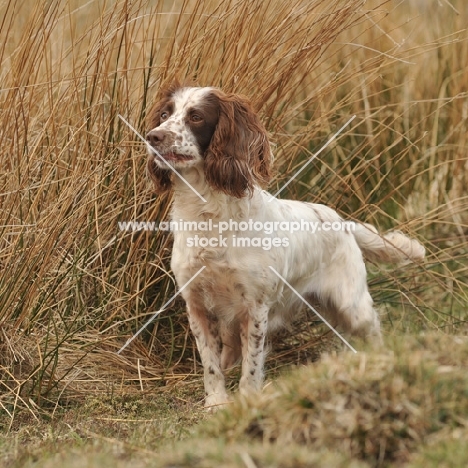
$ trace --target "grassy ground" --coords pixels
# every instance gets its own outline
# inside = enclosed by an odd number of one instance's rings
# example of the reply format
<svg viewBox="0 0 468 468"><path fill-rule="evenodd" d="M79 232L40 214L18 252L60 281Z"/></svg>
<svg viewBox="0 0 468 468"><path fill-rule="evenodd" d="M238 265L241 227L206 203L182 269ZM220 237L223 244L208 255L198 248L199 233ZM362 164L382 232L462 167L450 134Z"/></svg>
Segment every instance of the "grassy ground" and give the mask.
<svg viewBox="0 0 468 468"><path fill-rule="evenodd" d="M460 467L468 464L468 452L466 448L468 404L468 338L437 334L425 334L388 340L385 348L377 352L353 354L349 352L327 354L316 364L293 369L277 379L268 381L260 396L239 397L225 410L209 417L202 409L200 387L178 387L171 390L135 395L90 397L84 405L60 408L51 420L35 421L32 415L25 414L10 430L10 435L0 448L7 466L82 467L106 466L215 467L365 467L376 466L441 467Z"/></svg>
<svg viewBox="0 0 468 468"><path fill-rule="evenodd" d="M42 2L5 0L0 2L0 390L1 457L8 466L106 465L203 466L224 466L402 466L465 466L467 410L463 393L468 301L468 156L468 7L463 0L392 1L330 0L280 2L188 0L184 2L130 0L85 2L78 0ZM229 411L209 419L203 412L200 365L181 302L173 303L121 356L115 353L176 290L169 266L171 239L167 234L119 232L118 221L166 221L171 198L154 196L145 173L145 149L117 116L122 115L144 134L146 115L159 88L177 77L249 95L270 132L276 151L276 175L269 190L277 190L352 114L357 116L347 131L284 191L284 197L326 203L348 218L371 222L382 230L397 228L419 239L428 250L425 264L391 268L368 264L370 290L380 312L387 341L386 351L350 356L341 354L316 363L320 356L335 349L337 345L310 313L295 325L293 333L277 337L267 362L269 385L260 399L237 401ZM291 364L300 368L289 377L283 376ZM302 387L310 397L293 399Z"/></svg>

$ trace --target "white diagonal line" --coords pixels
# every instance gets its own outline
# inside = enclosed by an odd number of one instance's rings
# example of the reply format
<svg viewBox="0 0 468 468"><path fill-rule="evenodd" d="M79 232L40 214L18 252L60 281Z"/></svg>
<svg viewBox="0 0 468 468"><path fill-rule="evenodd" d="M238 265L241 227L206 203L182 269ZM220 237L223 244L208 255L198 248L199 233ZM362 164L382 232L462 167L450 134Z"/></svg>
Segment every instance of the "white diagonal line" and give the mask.
<svg viewBox="0 0 468 468"><path fill-rule="evenodd" d="M303 296L296 291L297 290L271 266L268 267L290 288L302 302L306 304L329 328L355 353L358 353L346 339L338 332L334 328L322 315L318 313L318 312L309 302L305 300Z"/></svg>
<svg viewBox="0 0 468 468"><path fill-rule="evenodd" d="M319 154L326 148L330 145L349 123L353 121L356 115L354 115L327 141L325 145L320 148L297 172L273 195L271 195L271 198L267 201L270 202L300 174Z"/></svg>
<svg viewBox="0 0 468 468"><path fill-rule="evenodd" d="M168 163L160 153L148 143L148 142L122 115L118 114L118 117L138 136L146 145L149 150L155 154L181 179L203 202L207 202L205 198L181 175L174 167L168 164Z"/></svg>
<svg viewBox="0 0 468 468"><path fill-rule="evenodd" d="M133 336L127 340L127 341L117 353L119 354L139 335L158 315L165 310L165 308L185 289L207 266L202 266L192 278L179 289L162 307L162 308L152 315L152 316Z"/></svg>

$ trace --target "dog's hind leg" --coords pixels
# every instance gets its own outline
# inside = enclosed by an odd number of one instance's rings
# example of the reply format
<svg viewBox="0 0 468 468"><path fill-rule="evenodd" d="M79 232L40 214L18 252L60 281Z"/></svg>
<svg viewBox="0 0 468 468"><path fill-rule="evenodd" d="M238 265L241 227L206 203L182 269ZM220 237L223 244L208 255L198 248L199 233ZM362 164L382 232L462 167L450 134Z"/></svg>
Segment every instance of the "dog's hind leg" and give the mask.
<svg viewBox="0 0 468 468"><path fill-rule="evenodd" d="M360 337L373 344L381 344L381 336L379 316L374 308L372 299L366 287L364 291L357 295L352 302L345 301L344 303L335 304L338 321L339 325L346 331L352 335Z"/></svg>
<svg viewBox="0 0 468 468"><path fill-rule="evenodd" d="M320 286L316 296L320 297L325 307L330 309L333 318L332 322L336 323L338 329L376 344L381 344L380 319L373 305L373 301L368 290L365 265L357 245L348 246L348 251L336 256L335 262L323 269L321 273Z"/></svg>
<svg viewBox="0 0 468 468"><path fill-rule="evenodd" d="M241 359L241 343L239 325L238 323L229 324L220 323L222 345L221 360L221 369L224 370L231 368Z"/></svg>

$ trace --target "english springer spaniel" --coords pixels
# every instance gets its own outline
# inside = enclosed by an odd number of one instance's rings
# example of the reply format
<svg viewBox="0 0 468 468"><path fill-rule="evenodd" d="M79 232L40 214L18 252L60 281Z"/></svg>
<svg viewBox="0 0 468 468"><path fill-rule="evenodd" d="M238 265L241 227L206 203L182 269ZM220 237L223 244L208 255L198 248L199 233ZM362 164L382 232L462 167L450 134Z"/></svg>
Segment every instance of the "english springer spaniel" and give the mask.
<svg viewBox="0 0 468 468"><path fill-rule="evenodd" d="M263 381L264 347L266 334L289 322L302 307L301 298L310 303L320 303L320 309L340 331L380 341L380 323L367 287L365 260L397 262L422 260L426 251L421 244L396 231L382 236L369 224L356 224L354 229L330 229L343 221L335 211L323 205L275 198L262 189L271 178L272 154L266 130L246 98L209 87L183 87L175 85L163 92L161 100L152 110L147 138L150 154L147 166L156 191L161 194L173 189L172 220L179 228L175 229L171 266L186 303L190 326L195 338L204 369L205 407L213 408L228 403L223 371L242 359L241 392L261 390ZM205 267L197 277L189 282L201 267Z"/></svg>

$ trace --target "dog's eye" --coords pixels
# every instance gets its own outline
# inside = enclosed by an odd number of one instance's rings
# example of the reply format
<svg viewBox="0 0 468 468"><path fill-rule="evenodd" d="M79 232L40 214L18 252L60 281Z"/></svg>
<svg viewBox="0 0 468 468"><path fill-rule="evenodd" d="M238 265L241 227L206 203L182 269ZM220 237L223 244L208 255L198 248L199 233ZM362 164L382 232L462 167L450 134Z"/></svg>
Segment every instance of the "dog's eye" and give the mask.
<svg viewBox="0 0 468 468"><path fill-rule="evenodd" d="M162 113L161 111L160 118L162 121L164 120L168 120L167 119L169 116L167 112L163 111Z"/></svg>
<svg viewBox="0 0 468 468"><path fill-rule="evenodd" d="M193 114L190 116L190 120L195 123L201 122L203 120L201 116L198 114Z"/></svg>

